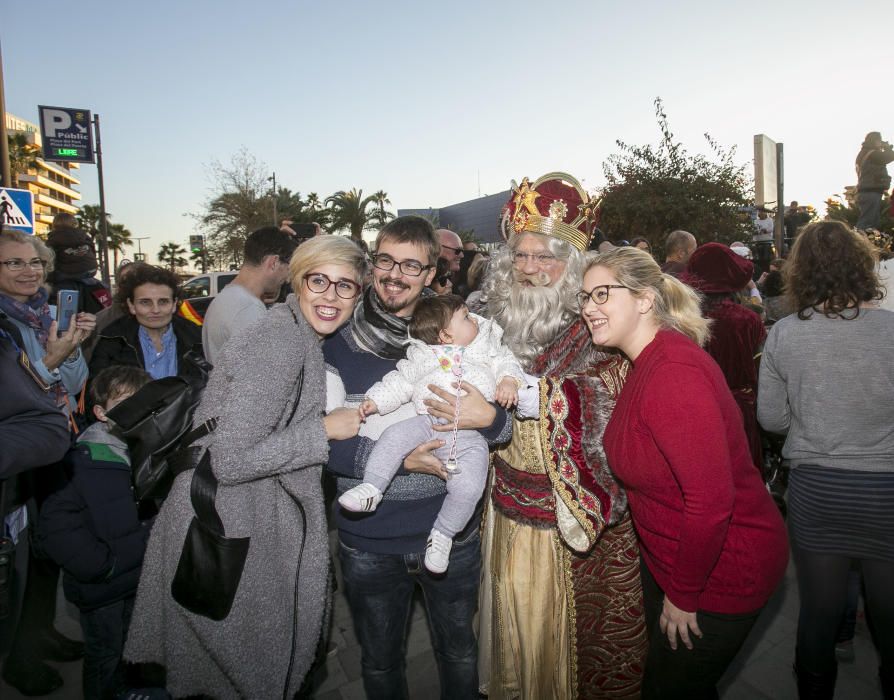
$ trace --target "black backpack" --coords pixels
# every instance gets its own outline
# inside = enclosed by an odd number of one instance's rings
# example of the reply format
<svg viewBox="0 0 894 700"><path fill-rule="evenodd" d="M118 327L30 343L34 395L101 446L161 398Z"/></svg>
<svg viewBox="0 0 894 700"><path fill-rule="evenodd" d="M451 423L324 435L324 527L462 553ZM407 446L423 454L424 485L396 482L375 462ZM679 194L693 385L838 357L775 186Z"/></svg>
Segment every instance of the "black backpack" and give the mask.
<svg viewBox="0 0 894 700"><path fill-rule="evenodd" d="M211 366L200 354L191 351L180 361L189 361L201 370L196 378L168 377L151 381L139 389L135 394L108 411L107 416L128 445L131 462L132 481L135 500L163 499L168 493L176 475L192 467L190 445L214 429L216 421L212 419L193 429L193 416L201 398Z"/></svg>

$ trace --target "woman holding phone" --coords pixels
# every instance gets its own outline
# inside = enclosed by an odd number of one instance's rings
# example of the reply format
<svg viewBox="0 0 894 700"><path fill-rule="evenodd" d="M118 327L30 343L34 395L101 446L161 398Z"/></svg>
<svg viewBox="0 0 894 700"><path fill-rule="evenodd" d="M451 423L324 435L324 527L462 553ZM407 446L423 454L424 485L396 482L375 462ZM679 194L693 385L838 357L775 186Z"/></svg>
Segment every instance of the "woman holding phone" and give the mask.
<svg viewBox="0 0 894 700"><path fill-rule="evenodd" d="M83 312L71 316L73 321L65 331L61 333L51 313L49 294L45 285L47 274L52 270L53 254L37 237L16 231L5 230L0 233L0 310L20 331L22 346L34 373L48 386L55 390L59 404L65 407L69 414L75 409L77 393L82 389L87 377L87 365L79 347L95 329L95 315Z"/></svg>

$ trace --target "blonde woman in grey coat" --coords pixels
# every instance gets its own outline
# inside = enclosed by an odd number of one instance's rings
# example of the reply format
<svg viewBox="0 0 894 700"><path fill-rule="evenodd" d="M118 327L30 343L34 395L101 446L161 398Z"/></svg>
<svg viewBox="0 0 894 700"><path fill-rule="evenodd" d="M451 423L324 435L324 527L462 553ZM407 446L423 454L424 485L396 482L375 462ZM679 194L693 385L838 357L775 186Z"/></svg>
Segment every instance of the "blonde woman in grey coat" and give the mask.
<svg viewBox="0 0 894 700"><path fill-rule="evenodd" d="M202 441L210 449L214 474L219 482L216 505L228 537L251 537L248 555L231 613L219 623L186 611L172 599L170 589L193 512L189 494L192 469L178 476L156 520L148 546L125 654L128 661L158 663L166 668L168 691L175 697L203 695L223 700L230 698L291 698L300 688L314 658L329 603L329 555L320 472L328 457L328 439L346 439L357 434L360 418L356 409L337 409L324 418L325 378L321 340L348 320L359 296L366 263L361 249L345 237L321 236L302 244L289 263L294 294L268 312L266 316L227 343L212 374L195 417L195 425L215 416L219 418L216 430ZM302 527L299 500L306 514L306 530ZM303 385L299 398L297 382L303 369ZM302 541L305 545L299 571L298 559Z"/></svg>

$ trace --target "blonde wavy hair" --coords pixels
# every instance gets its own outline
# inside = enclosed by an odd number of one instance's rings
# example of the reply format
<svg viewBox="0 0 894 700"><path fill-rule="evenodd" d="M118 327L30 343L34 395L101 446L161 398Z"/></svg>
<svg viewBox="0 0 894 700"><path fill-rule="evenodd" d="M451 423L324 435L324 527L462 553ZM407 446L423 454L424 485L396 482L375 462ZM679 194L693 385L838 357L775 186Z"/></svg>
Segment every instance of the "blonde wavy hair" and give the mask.
<svg viewBox="0 0 894 700"><path fill-rule="evenodd" d="M703 347L709 338L711 321L702 316L700 294L671 275L663 273L651 255L640 249L629 247L621 247L601 254L593 253L588 255L584 273L597 266L608 268L620 284L626 287L634 296L641 297L647 292L652 292L654 299L652 311L660 327L679 331Z"/></svg>
<svg viewBox="0 0 894 700"><path fill-rule="evenodd" d="M482 288L487 305L487 314L504 329L504 341L525 368L530 369L534 360L554 342L559 334L570 326L578 317L579 311L575 295L579 289L584 262L583 254L566 242L556 238L534 233L525 233L511 238L509 244L493 254ZM562 276L556 284L548 287L548 274L541 272L540 286L523 286L517 283L517 271L511 256L525 236L531 236L543 242L552 254L566 266Z"/></svg>

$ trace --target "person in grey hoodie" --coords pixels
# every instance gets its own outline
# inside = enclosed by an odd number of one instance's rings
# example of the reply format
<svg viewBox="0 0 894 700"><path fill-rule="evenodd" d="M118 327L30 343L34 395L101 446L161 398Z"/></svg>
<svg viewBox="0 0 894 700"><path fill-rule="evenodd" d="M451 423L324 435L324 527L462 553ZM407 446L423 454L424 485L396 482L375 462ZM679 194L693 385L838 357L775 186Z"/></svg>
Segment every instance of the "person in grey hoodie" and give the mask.
<svg viewBox="0 0 894 700"><path fill-rule="evenodd" d="M175 697L203 695L222 700L230 698L291 698L299 691L317 653L330 601L328 540L321 477L329 452L329 440L343 440L358 434L360 412L342 407L324 417L325 373L320 341L349 319L359 295L366 264L362 250L347 238L322 235L302 245L290 261L293 294L266 314L249 330L233 338L221 352L194 418L195 426L216 417L218 427L200 442L210 450L214 475L219 483L215 503L228 537L250 537L248 554L230 614L218 622L188 612L171 597L171 587L193 511L189 497L193 469L178 475L156 520L147 550L125 654L128 661L162 664L166 671L167 690Z"/></svg>

